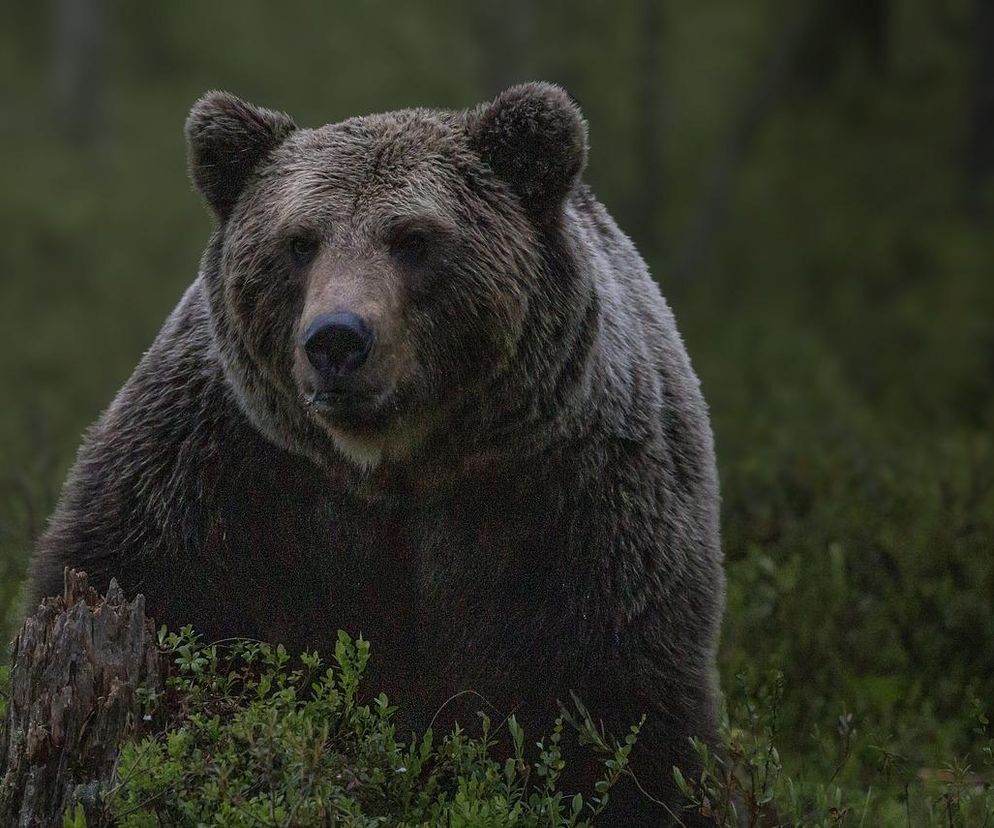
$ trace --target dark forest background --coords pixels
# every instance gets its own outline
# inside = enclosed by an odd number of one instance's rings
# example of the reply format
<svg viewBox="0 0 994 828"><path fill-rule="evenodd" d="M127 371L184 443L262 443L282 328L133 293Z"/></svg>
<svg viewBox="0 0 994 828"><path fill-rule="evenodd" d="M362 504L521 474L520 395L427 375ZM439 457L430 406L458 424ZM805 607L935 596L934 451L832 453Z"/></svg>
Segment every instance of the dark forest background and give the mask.
<svg viewBox="0 0 994 828"><path fill-rule="evenodd" d="M186 179L182 127L188 107L205 89L224 88L314 126L354 114L411 106L461 107L483 100L514 81L539 78L560 82L578 99L589 121L592 150L587 179L643 252L673 307L712 409L722 475L729 598L720 665L729 697L784 673L779 742L784 763L799 775L823 767L837 784L884 785L894 766L918 782L981 766L982 711L994 702L994 0L642 0L638 2L289 2L136 3L108 0L5 3L0 28L0 557L0 634L9 639L22 610L19 595L31 543L43 525L84 430L120 386L195 272L210 221Z"/></svg>

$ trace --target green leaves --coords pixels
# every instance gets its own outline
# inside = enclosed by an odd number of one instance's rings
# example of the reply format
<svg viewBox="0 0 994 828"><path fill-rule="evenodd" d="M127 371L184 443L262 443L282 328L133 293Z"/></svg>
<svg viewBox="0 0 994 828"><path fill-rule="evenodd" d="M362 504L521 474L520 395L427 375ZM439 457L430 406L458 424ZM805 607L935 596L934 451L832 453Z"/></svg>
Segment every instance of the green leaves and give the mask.
<svg viewBox="0 0 994 828"><path fill-rule="evenodd" d="M558 718L552 733L528 747L524 731L513 716L496 726L482 713L480 731L472 735L458 728L438 741L430 730L406 744L397 740L392 718L396 709L382 692L366 702L360 688L370 652L369 642L339 633L331 665L325 665L318 653L304 653L293 660L283 647L252 641L206 646L188 626L177 633L160 630L158 643L174 668L161 697L147 700L168 723L165 730L124 746L120 758L117 785L104 797L110 815L124 828L171 825L237 826L378 825L550 828L590 826L607 804L610 789L623 774L639 729L636 725L621 743L598 731L586 709L577 702L582 728L596 734L595 752L603 753L604 774L591 793L560 790L559 782L568 762L560 747L566 726L573 727L571 715Z"/></svg>
<svg viewBox="0 0 994 828"><path fill-rule="evenodd" d="M87 828L87 822L84 810L82 805L77 805L70 811L67 810L63 817L62 824L62 828Z"/></svg>
<svg viewBox="0 0 994 828"><path fill-rule="evenodd" d="M994 746L985 709L979 701L973 700L972 713L980 740L988 739L991 761L979 773L963 760L955 759L939 769L912 767L888 748L859 741L855 715L845 712L836 718L836 726L827 733L815 732L818 748L826 754L814 769L802 767L789 776L776 743L785 735L780 731L781 705L786 688L782 674L776 672L759 681L740 673L727 698L728 712L722 716L720 749L713 749L699 739L690 739L701 769L691 777L684 768L672 767L673 783L687 800L686 807L699 813L718 826L747 826L802 825L806 826L877 825L939 826L968 828L989 823L994 811ZM869 755L880 759L879 774L871 775ZM853 764L861 771L854 782L846 771Z"/></svg>

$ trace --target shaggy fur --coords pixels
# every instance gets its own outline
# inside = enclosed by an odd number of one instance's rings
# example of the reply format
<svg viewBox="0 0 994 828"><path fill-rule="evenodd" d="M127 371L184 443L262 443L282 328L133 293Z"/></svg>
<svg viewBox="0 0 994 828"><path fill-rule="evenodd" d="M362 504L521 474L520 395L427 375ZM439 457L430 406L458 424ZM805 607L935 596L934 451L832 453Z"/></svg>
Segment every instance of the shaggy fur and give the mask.
<svg viewBox="0 0 994 828"><path fill-rule="evenodd" d="M532 736L549 730L560 700L572 690L615 733L648 714L633 766L644 788L676 807L670 766L695 767L687 736L715 734L715 648L723 600L716 475L706 408L669 310L635 248L580 180L586 159L586 128L577 108L557 86L529 83L467 112L412 110L358 118L313 130L219 92L196 103L187 124L191 175L218 219L199 274L126 385L88 434L33 564L34 597L58 592L65 564L85 569L103 586L115 575L128 593L144 592L156 620L174 626L190 622L209 639L250 636L328 651L339 627L364 634L374 645L372 688L386 689L413 727L424 727L451 695L473 689L445 707L436 728L456 717L470 725L479 706L517 715ZM375 345L344 400L320 405L299 337L315 314L342 310L363 316L375 333ZM666 817L625 782L614 797L613 822L625 826L657 824ZM595 767L574 761L573 783L592 784Z"/></svg>

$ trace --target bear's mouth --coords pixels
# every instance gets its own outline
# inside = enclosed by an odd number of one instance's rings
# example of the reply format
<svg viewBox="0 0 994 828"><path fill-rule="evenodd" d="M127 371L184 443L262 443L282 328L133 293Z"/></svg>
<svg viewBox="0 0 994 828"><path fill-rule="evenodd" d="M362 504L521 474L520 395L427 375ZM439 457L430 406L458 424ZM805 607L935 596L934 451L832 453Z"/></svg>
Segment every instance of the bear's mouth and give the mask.
<svg viewBox="0 0 994 828"><path fill-rule="evenodd" d="M363 384L351 382L328 384L321 388L313 387L304 389L304 405L311 415L339 429L360 433L379 431L387 426L389 417L389 393Z"/></svg>

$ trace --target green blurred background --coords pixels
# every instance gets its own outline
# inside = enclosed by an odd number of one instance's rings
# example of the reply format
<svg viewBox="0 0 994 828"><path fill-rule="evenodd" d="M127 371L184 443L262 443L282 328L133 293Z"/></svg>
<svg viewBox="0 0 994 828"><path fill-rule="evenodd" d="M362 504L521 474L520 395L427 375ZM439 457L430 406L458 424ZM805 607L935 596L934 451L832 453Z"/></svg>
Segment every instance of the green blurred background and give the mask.
<svg viewBox="0 0 994 828"><path fill-rule="evenodd" d="M42 528L82 433L125 379L194 274L210 221L185 176L182 125L190 104L207 88L225 88L312 126L356 114L409 106L463 107L484 99L517 80L540 78L562 83L578 99L591 125L590 183L645 255L676 313L712 408L722 475L729 598L721 658L724 686L733 693L737 674L786 676L780 740L791 768L833 767L838 732L856 729L862 740L838 778L864 782L891 761L911 772L971 758L979 743L973 699L989 710L994 699L994 91L994 0L675 0L470 3L304 2L127 3L122 0L71 0L32 4L5 1L0 39L0 227L0 634L12 636L32 537Z"/></svg>

